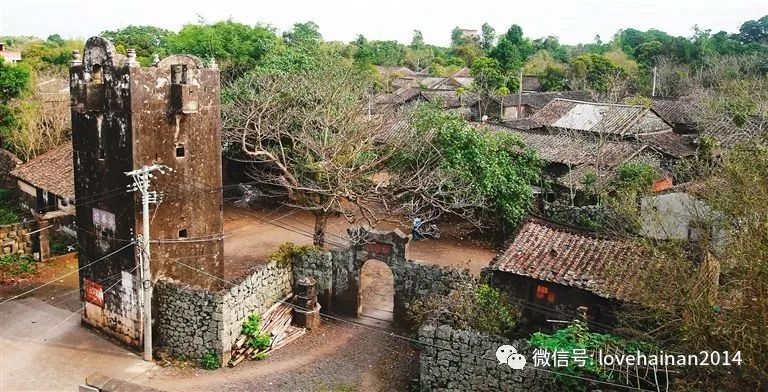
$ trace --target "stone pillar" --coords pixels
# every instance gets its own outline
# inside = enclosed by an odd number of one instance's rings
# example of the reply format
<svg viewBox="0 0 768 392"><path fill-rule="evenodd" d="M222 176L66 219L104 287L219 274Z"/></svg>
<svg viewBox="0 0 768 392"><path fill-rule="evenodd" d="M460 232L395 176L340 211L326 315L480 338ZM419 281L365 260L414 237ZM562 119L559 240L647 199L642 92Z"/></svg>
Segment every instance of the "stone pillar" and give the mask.
<svg viewBox="0 0 768 392"><path fill-rule="evenodd" d="M311 277L303 277L298 279L294 288L294 295L292 301L294 305L293 325L304 328L311 329L318 327L320 323L320 306L317 301L317 293L316 280Z"/></svg>
<svg viewBox="0 0 768 392"><path fill-rule="evenodd" d="M37 222L40 229L39 234L40 260L41 261L47 260L51 256L50 251L50 245L49 240L50 236L50 232L53 228L45 228L49 226L49 222L46 220L41 220Z"/></svg>

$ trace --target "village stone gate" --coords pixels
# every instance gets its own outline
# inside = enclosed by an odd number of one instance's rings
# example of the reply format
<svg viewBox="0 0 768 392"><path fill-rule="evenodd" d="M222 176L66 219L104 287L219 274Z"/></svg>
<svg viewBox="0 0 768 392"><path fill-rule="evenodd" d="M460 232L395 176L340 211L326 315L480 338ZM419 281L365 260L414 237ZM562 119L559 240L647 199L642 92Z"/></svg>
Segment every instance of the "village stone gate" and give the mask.
<svg viewBox="0 0 768 392"><path fill-rule="evenodd" d="M388 266L393 276L394 301L393 316L396 322L404 321L407 303L416 297L432 294L445 295L458 285L473 279L469 272L407 259L407 253L410 237L397 230L387 232L358 228L349 230L351 241L350 247L326 252L308 253L294 260L293 268L294 280L306 276L313 276L318 281L319 301L324 311L355 317L361 316L361 274L363 266L368 260L379 260Z"/></svg>

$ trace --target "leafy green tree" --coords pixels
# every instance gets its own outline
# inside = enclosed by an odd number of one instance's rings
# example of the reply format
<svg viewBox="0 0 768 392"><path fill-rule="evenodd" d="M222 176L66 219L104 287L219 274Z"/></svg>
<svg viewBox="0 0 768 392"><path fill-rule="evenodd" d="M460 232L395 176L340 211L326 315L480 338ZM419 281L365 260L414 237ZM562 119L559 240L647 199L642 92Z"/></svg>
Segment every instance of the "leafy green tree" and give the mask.
<svg viewBox="0 0 768 392"><path fill-rule="evenodd" d="M414 30L412 39L411 44L410 43L411 48L418 50L418 49L422 49L426 46L422 32L419 30Z"/></svg>
<svg viewBox="0 0 768 392"><path fill-rule="evenodd" d="M457 115L443 111L438 104L428 103L418 106L411 114L412 132L407 140L399 149L389 171L392 175L391 184L396 201L410 208L403 212L407 216L435 217L444 213L465 219L481 227L488 225L510 229L516 225L530 206L532 199L532 184L539 176L542 165L535 152L527 148L517 136L505 133L494 133L476 128Z"/></svg>
<svg viewBox="0 0 768 392"><path fill-rule="evenodd" d="M751 43L768 44L768 15L756 20L750 20L743 23L739 29L739 39L746 43Z"/></svg>
<svg viewBox="0 0 768 392"><path fill-rule="evenodd" d="M479 57L472 65L471 70L471 74L474 78L474 86L477 92L479 93L488 95L501 87L507 86L507 78L501 68L497 59L486 57Z"/></svg>
<svg viewBox="0 0 768 392"><path fill-rule="evenodd" d="M570 87L578 89L586 88L594 90L598 92L603 92L607 91L609 78L616 75L621 75L621 70L612 63L604 56L596 54L584 54L574 58L571 62L569 69L569 80L577 85Z"/></svg>
<svg viewBox="0 0 768 392"><path fill-rule="evenodd" d="M125 55L128 49L135 49L137 54L137 58L142 65L150 65L152 57L155 54L162 58L168 54L168 38L174 34L167 30L153 26L138 26L130 25L120 29L109 31L102 31L101 36L109 39L114 43L116 51Z"/></svg>
<svg viewBox="0 0 768 392"><path fill-rule="evenodd" d="M75 40L65 40L61 43L53 41L46 41L36 40L27 43L22 50L22 63L26 64L30 67L32 71L39 71L43 70L48 71L62 72L68 68L71 57L72 50L82 50L84 45L83 41Z"/></svg>
<svg viewBox="0 0 768 392"><path fill-rule="evenodd" d="M19 97L29 88L30 78L30 74L29 70L22 66L16 65L12 65L6 62L0 62L0 104L6 104L11 100Z"/></svg>
<svg viewBox="0 0 768 392"><path fill-rule="evenodd" d="M545 91L562 91L568 89L568 83L567 72L565 67L554 65L548 65L538 78L542 88Z"/></svg>
<svg viewBox="0 0 768 392"><path fill-rule="evenodd" d="M491 51L490 56L498 60L503 70L507 71L521 68L523 63L529 56L533 54L534 47L529 40L523 37L522 29L517 25L512 25L504 35L500 38L496 47Z"/></svg>
<svg viewBox="0 0 768 392"><path fill-rule="evenodd" d="M296 23L291 30L284 33L283 38L285 42L292 46L315 45L319 45L323 39L321 34L319 31L319 26L315 23L311 21L303 23Z"/></svg>
<svg viewBox="0 0 768 392"><path fill-rule="evenodd" d="M556 61L563 62L567 62L569 58L568 50L565 46L561 45L557 37L551 36L547 36L549 37L539 38L532 41L534 53L545 51L551 55Z"/></svg>
<svg viewBox="0 0 768 392"><path fill-rule="evenodd" d="M281 40L270 28L259 26L254 27L229 20L210 24L187 24L175 35L168 37L168 48L171 53L192 54L205 59L213 56L222 67L253 67L269 53L281 44Z"/></svg>
<svg viewBox="0 0 768 392"><path fill-rule="evenodd" d="M487 23L484 23L481 28L481 46L486 53L490 52L494 45L496 40L496 34L495 30L492 26Z"/></svg>
<svg viewBox="0 0 768 392"><path fill-rule="evenodd" d="M463 32L463 30L459 27L457 26L452 29L451 34L451 46L452 48L456 48L460 46L465 43Z"/></svg>

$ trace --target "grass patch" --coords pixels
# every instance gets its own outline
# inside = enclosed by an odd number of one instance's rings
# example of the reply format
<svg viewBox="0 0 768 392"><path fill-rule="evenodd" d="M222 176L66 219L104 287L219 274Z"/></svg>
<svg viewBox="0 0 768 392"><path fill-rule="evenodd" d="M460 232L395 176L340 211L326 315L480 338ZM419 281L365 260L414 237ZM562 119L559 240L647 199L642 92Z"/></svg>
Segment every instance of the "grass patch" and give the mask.
<svg viewBox="0 0 768 392"><path fill-rule="evenodd" d="M204 355L200 361L201 367L208 370L215 370L221 367L220 366L218 356L214 352L210 351Z"/></svg>
<svg viewBox="0 0 768 392"><path fill-rule="evenodd" d="M30 275L36 272L37 268L36 260L32 256L25 254L9 254L4 256L0 257L0 270L3 276L13 276Z"/></svg>

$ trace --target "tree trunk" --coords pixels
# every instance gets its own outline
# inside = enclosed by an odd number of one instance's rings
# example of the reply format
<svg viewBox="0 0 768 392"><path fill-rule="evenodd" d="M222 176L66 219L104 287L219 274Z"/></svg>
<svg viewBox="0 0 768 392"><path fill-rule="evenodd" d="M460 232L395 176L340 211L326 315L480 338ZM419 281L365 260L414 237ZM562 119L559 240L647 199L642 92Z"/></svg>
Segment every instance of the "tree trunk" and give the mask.
<svg viewBox="0 0 768 392"><path fill-rule="evenodd" d="M314 229L313 242L315 246L323 247L325 242L325 234L327 223L327 213L323 211L317 211L314 213L315 217L315 225Z"/></svg>

